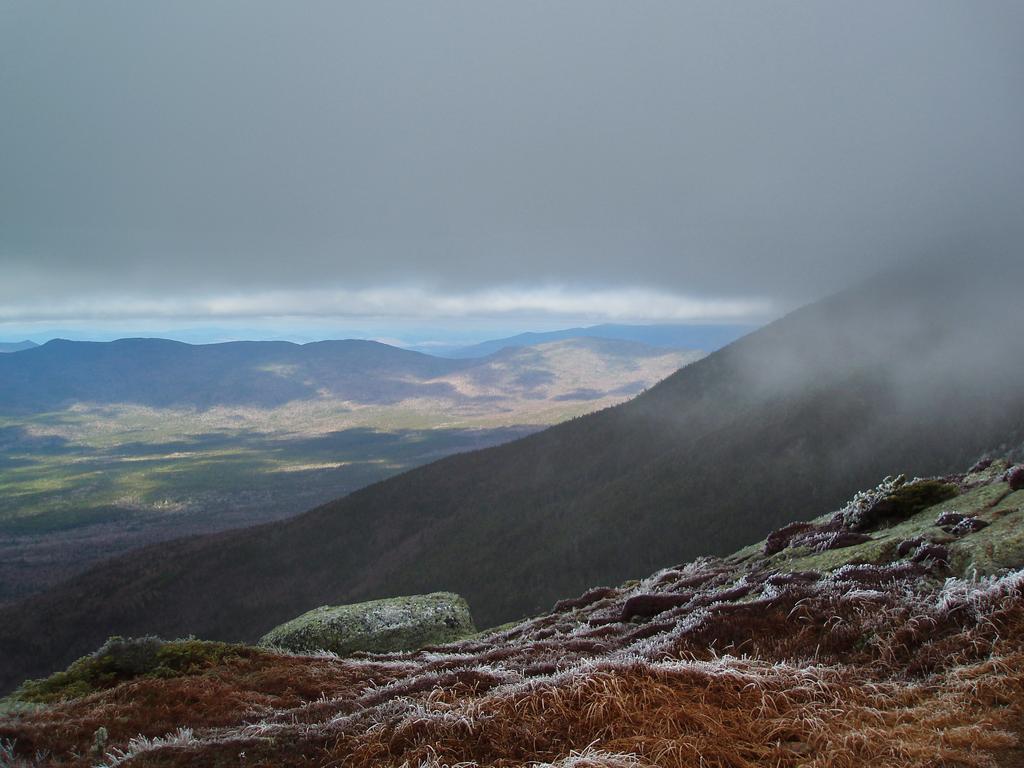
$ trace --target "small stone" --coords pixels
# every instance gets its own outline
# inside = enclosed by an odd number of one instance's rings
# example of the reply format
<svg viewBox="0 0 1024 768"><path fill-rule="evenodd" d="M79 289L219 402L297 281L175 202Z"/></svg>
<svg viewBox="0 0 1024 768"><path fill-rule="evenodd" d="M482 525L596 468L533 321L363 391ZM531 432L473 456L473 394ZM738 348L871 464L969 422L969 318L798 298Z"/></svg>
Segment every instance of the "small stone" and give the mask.
<svg viewBox="0 0 1024 768"><path fill-rule="evenodd" d="M1007 471L1006 478L1012 491L1016 491L1024 489L1024 465L1018 465Z"/></svg>
<svg viewBox="0 0 1024 768"><path fill-rule="evenodd" d="M989 525L989 523L977 517L966 517L955 525L950 532L955 535L960 536L975 532L981 530Z"/></svg>
<svg viewBox="0 0 1024 768"><path fill-rule="evenodd" d="M649 618L670 609L689 603L693 599L693 594L657 593L632 596L626 602L619 617L619 622L628 622L635 618Z"/></svg>
<svg viewBox="0 0 1024 768"><path fill-rule="evenodd" d="M986 458L980 460L973 465L968 471L969 474L979 472L989 468L992 464L994 460L991 458Z"/></svg>
<svg viewBox="0 0 1024 768"><path fill-rule="evenodd" d="M949 562L949 552L947 548L941 545L935 544L928 544L918 548L912 559L913 562L926 564L930 562L939 565L948 566Z"/></svg>
<svg viewBox="0 0 1024 768"><path fill-rule="evenodd" d="M921 546L925 541L924 537L919 537L921 536L901 541L897 547L896 553L898 557L905 557L911 554Z"/></svg>
<svg viewBox="0 0 1024 768"><path fill-rule="evenodd" d="M936 526L944 528L950 528L957 525L965 519L965 516L956 512L948 511L940 514L935 521Z"/></svg>

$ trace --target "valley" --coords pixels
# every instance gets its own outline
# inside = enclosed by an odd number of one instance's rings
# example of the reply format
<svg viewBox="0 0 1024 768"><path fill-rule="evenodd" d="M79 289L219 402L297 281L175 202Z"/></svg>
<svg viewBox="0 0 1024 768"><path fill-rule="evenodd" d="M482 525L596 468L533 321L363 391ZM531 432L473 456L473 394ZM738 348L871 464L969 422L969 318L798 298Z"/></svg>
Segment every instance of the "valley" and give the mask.
<svg viewBox="0 0 1024 768"><path fill-rule="evenodd" d="M97 561L149 543L283 519L415 466L452 454L508 442L555 423L615 404L700 357L700 353L649 347L631 342L579 339L504 350L483 358L450 361L363 342L305 348L287 344L222 345L219 351L155 340L134 340L96 345L60 342L5 357L0 385L0 604L24 597L71 576ZM219 393L224 379L242 375L249 367L247 400ZM51 365L65 365L56 381L47 375ZM98 382L119 382L103 391L90 390ZM103 395L120 387L117 398Z"/></svg>

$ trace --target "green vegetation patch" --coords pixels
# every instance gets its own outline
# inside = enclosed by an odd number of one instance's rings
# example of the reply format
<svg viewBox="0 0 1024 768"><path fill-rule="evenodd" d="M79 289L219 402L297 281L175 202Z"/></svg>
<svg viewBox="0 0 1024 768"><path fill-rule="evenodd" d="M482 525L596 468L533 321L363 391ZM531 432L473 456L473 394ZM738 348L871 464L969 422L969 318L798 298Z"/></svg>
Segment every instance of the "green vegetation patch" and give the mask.
<svg viewBox="0 0 1024 768"><path fill-rule="evenodd" d="M1018 491L1005 496L997 505L980 512L978 516L990 523L987 527L966 536L950 544L952 566L955 571L970 576L982 576L995 574L1006 569L1019 568L1024 562L1024 491ZM1000 484L1004 492L1008 491L1007 484Z"/></svg>
<svg viewBox="0 0 1024 768"><path fill-rule="evenodd" d="M65 670L44 679L26 681L10 698L10 704L46 704L82 697L101 690L106 690L126 681L139 678L168 678L198 674L230 657L250 656L261 652L245 646L192 639L165 641L155 637L129 638L115 636L110 638L97 651L74 662Z"/></svg>
<svg viewBox="0 0 1024 768"><path fill-rule="evenodd" d="M1024 559L1024 491L1011 493L1006 482L994 482L924 507L908 518L882 529L871 531L872 540L851 546L820 552L812 552L805 548L788 548L768 560L772 567L782 570L828 572L850 564L883 564L897 559L897 548L901 542L919 537L949 547L951 571L963 575L988 575L1010 567L1019 567ZM946 511L977 517L990 525L982 529L959 537L952 536L936 525L937 518ZM761 543L737 553L751 555L764 550ZM914 506L920 504L920 497L908 496L906 502ZM948 491L933 488L927 492L945 495ZM815 522L824 523L831 516L823 516Z"/></svg>
<svg viewBox="0 0 1024 768"><path fill-rule="evenodd" d="M880 564L892 560L901 537L886 536L853 546L813 553L805 548L796 548L788 550L787 555L778 565L784 565L786 570L828 572L850 564Z"/></svg>
<svg viewBox="0 0 1024 768"><path fill-rule="evenodd" d="M903 519L942 502L958 496L959 492L957 485L937 480L924 480L900 486L885 500L892 512L887 517Z"/></svg>
<svg viewBox="0 0 1024 768"><path fill-rule="evenodd" d="M939 480L930 479L904 483L900 477L893 481L893 488L883 497L853 504L844 514L848 526L855 531L866 531L874 529L893 521L903 520L939 503L956 497L959 493L959 486Z"/></svg>
<svg viewBox="0 0 1024 768"><path fill-rule="evenodd" d="M0 418L0 478L0 535L43 535L126 520L143 525L164 519L168 514L188 514L204 520L221 513L250 515L255 522L264 522L266 513L289 505L296 513L380 480L392 474L448 454L503 442L530 432L533 427L483 428L458 419L445 427L435 413L425 415L395 407L360 409L358 419L327 404L309 414L298 406L268 410L210 411L115 407Z"/></svg>

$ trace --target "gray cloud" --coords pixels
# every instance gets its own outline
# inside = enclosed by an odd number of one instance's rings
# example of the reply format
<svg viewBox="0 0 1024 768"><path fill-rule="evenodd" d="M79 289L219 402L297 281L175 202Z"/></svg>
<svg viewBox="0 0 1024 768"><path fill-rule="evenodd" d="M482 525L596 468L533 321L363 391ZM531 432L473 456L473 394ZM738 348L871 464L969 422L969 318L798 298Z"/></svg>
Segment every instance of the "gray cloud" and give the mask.
<svg viewBox="0 0 1024 768"><path fill-rule="evenodd" d="M699 3L578 0L496 2L192 2L164 3L11 1L0 6L0 292L7 319L79 316L154 306L201 307L241 294L283 291L292 299L311 289L359 296L421 292L431 302L471 302L493 290L519 295L652 291L685 301L791 304L816 297L902 258L937 252L1016 249L1024 202L1023 5L1013 2Z"/></svg>

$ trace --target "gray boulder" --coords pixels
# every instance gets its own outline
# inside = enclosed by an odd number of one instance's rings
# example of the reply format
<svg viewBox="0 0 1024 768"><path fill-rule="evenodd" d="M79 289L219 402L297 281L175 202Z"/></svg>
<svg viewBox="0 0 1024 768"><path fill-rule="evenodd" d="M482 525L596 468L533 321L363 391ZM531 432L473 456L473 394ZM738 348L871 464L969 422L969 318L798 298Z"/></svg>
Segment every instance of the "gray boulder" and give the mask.
<svg viewBox="0 0 1024 768"><path fill-rule="evenodd" d="M342 606L324 606L310 611L273 629L260 639L259 646L280 648L294 652L331 651L340 655L347 655L358 651L373 652L412 651L426 646L455 641L476 633L467 602L455 593L439 592L425 595L398 597Z"/></svg>

